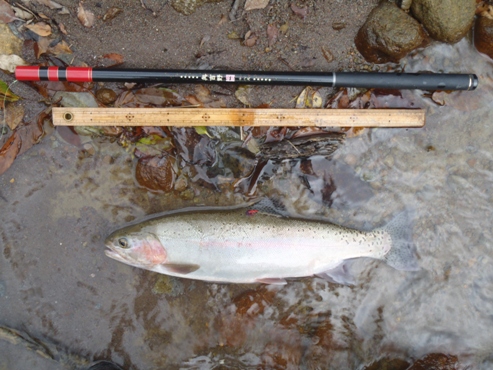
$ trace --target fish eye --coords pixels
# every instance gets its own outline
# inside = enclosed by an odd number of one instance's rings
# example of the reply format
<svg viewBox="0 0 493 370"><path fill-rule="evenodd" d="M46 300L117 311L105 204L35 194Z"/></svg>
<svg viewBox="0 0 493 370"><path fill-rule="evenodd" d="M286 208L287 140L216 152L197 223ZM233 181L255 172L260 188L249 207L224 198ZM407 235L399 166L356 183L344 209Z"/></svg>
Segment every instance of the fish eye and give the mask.
<svg viewBox="0 0 493 370"><path fill-rule="evenodd" d="M128 241L126 238L122 238L118 239L118 245L122 248L126 249L129 248Z"/></svg>

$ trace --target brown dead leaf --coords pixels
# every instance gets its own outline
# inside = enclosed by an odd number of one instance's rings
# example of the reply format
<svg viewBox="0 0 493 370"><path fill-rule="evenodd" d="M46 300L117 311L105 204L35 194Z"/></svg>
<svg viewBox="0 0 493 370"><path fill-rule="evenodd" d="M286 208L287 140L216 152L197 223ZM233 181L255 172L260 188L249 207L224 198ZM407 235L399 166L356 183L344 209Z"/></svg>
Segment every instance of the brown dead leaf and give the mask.
<svg viewBox="0 0 493 370"><path fill-rule="evenodd" d="M58 11L58 14L70 14L70 13L66 7L52 0L33 0L40 4L49 7L50 9L54 9ZM50 18L41 13L38 13L38 15L45 19L50 19Z"/></svg>
<svg viewBox="0 0 493 370"><path fill-rule="evenodd" d="M203 45L209 41L210 41L211 37L210 35L205 35L202 39L200 43L199 47L202 47Z"/></svg>
<svg viewBox="0 0 493 370"><path fill-rule="evenodd" d="M258 38L255 34L251 33L250 33L249 37L244 40L243 44L248 47L253 47L255 45Z"/></svg>
<svg viewBox="0 0 493 370"><path fill-rule="evenodd" d="M246 0L245 7L244 6L245 11L248 11L256 9L262 9L266 7L268 5L269 1L270 0Z"/></svg>
<svg viewBox="0 0 493 370"><path fill-rule="evenodd" d="M29 124L21 125L17 126L10 137L0 150L0 175L4 173L10 167L17 156L22 154L34 145L39 142L44 133L43 126L44 120L38 120L38 122L32 122Z"/></svg>
<svg viewBox="0 0 493 370"><path fill-rule="evenodd" d="M7 141L0 150L0 175L4 173L10 167L17 156L20 150L22 145L20 137L14 133Z"/></svg>
<svg viewBox="0 0 493 370"><path fill-rule="evenodd" d="M206 86L202 85L195 85L195 95L188 95L184 98L192 105L195 105L200 107L213 108L220 108L226 106L224 101L220 98L218 98L212 95L210 90Z"/></svg>
<svg viewBox="0 0 493 370"><path fill-rule="evenodd" d="M217 26L219 26L223 24L227 23L228 19L226 15L222 14L221 17L220 21L218 22Z"/></svg>
<svg viewBox="0 0 493 370"><path fill-rule="evenodd" d="M112 63L109 64L105 63L105 67L108 67L122 64L124 62L124 58L123 55L116 53L111 53L103 55L103 58L108 60Z"/></svg>
<svg viewBox="0 0 493 370"><path fill-rule="evenodd" d="M294 3L292 3L291 6L292 11L298 16L302 19L304 20L305 18L308 14L308 8L300 8Z"/></svg>
<svg viewBox="0 0 493 370"><path fill-rule="evenodd" d="M55 46L51 47L48 49L49 53L54 54L52 55L67 54L72 54L72 51L67 43L63 40L62 41L56 44Z"/></svg>
<svg viewBox="0 0 493 370"><path fill-rule="evenodd" d="M493 19L493 5L488 5L486 9L481 12L480 15L483 17L487 17L489 19Z"/></svg>
<svg viewBox="0 0 493 370"><path fill-rule="evenodd" d="M40 37L38 41L34 44L34 51L37 59L39 59L41 55L47 53L48 51L51 40L45 37Z"/></svg>
<svg viewBox="0 0 493 370"><path fill-rule="evenodd" d="M302 92L297 99L296 108L300 109L307 108L321 108L323 103L323 99L318 91L314 90L310 87L306 87Z"/></svg>
<svg viewBox="0 0 493 370"><path fill-rule="evenodd" d="M52 34L51 26L44 22L39 22L37 23L28 25L25 27L40 36L48 36Z"/></svg>
<svg viewBox="0 0 493 370"><path fill-rule="evenodd" d="M268 45L269 47L275 44L278 38L279 31L275 24L269 24L267 27L267 31Z"/></svg>
<svg viewBox="0 0 493 370"><path fill-rule="evenodd" d="M60 30L63 34L68 35L68 33L64 24L60 22L58 24Z"/></svg>
<svg viewBox="0 0 493 370"><path fill-rule="evenodd" d="M15 15L11 5L4 0L0 0L0 22L3 23L9 23L13 21L18 19Z"/></svg>
<svg viewBox="0 0 493 370"><path fill-rule="evenodd" d="M64 8L62 5L54 1L50 0L34 0L38 3L42 5L44 5L50 8L51 9L60 9Z"/></svg>
<svg viewBox="0 0 493 370"><path fill-rule="evenodd" d="M446 94L444 91L436 91L432 94L431 98L437 105L442 106L446 104L445 98Z"/></svg>
<svg viewBox="0 0 493 370"><path fill-rule="evenodd" d="M203 107L203 103L194 95L188 95L184 97L186 98L187 102L194 106Z"/></svg>
<svg viewBox="0 0 493 370"><path fill-rule="evenodd" d="M105 14L103 17L103 21L105 21L110 20L114 18L118 15L124 11L120 8L116 7L111 7Z"/></svg>
<svg viewBox="0 0 493 370"><path fill-rule="evenodd" d="M6 124L8 125L11 130L14 130L22 121L24 117L24 107L21 105L15 104L9 104L11 105L7 105L5 117Z"/></svg>
<svg viewBox="0 0 493 370"><path fill-rule="evenodd" d="M251 106L251 104L249 100L250 94L252 90L252 86L248 85L242 85L237 88L237 89L235 93L236 98L245 105L249 107Z"/></svg>
<svg viewBox="0 0 493 370"><path fill-rule="evenodd" d="M24 20L29 20L33 18L35 16L29 11L25 10L18 7L13 6L12 8L15 14L15 16Z"/></svg>
<svg viewBox="0 0 493 370"><path fill-rule="evenodd" d="M334 60L334 56L332 54L329 49L324 46L321 47L322 53L323 55L325 59L326 59L328 63L330 63Z"/></svg>
<svg viewBox="0 0 493 370"><path fill-rule="evenodd" d="M83 5L83 1L79 2L78 11L77 17L83 26L89 28L93 26L94 25L95 17L93 12L84 9Z"/></svg>

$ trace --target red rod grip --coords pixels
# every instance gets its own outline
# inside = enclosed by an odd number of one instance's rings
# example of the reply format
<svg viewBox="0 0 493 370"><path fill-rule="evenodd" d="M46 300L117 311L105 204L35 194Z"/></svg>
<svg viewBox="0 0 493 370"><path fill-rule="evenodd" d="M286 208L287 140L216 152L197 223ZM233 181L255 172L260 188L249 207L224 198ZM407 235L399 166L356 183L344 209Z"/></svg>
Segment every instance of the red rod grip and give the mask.
<svg viewBox="0 0 493 370"><path fill-rule="evenodd" d="M17 66L15 69L15 78L20 81L38 81L40 80L39 73L39 67L25 66Z"/></svg>
<svg viewBox="0 0 493 370"><path fill-rule="evenodd" d="M15 76L17 80L22 81L61 81L84 82L92 82L92 68L88 67L66 67L68 68L50 67L24 66L20 66L15 68Z"/></svg>

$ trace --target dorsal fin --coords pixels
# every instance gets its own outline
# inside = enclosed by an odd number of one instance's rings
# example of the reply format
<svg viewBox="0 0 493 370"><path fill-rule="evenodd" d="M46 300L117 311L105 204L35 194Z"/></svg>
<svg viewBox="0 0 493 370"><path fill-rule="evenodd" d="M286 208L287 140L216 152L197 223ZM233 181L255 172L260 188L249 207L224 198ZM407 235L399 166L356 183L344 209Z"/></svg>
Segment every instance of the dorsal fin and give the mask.
<svg viewBox="0 0 493 370"><path fill-rule="evenodd" d="M290 217L290 215L283 203L277 198L273 197L267 197L262 199L248 208L250 210L257 211L263 214L265 214L280 217Z"/></svg>

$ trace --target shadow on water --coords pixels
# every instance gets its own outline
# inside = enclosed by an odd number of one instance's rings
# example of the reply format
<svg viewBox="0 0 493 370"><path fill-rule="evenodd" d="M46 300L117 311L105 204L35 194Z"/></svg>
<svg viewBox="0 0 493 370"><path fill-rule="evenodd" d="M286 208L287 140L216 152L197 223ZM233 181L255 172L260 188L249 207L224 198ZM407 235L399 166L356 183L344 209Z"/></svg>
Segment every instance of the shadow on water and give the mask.
<svg viewBox="0 0 493 370"><path fill-rule="evenodd" d="M3 322L29 333L32 338L49 338L76 353L87 354L87 361L110 359L127 369L324 368L382 369L469 368L488 369L493 340L488 329L493 324L493 263L491 226L493 169L491 112L492 90L492 65L463 41L453 46L436 45L405 61L405 71L440 70L478 73L481 82L477 91L431 94L418 91L400 95L367 97L374 105L414 104L427 109L427 124L423 129L377 129L346 133L346 140L329 161L323 155L279 162L267 161L254 172L259 159L225 139L221 148L206 136L176 132L186 142L180 150L160 138L159 145L172 155L154 163L143 155L137 160L115 143L89 137L93 152L82 149L71 133L56 132L21 157L1 179L0 214L0 307ZM350 269L357 281L354 287L335 285L318 278L297 279L282 287L209 284L163 276L124 265L104 257L103 241L109 229L152 213L194 205L221 206L241 203L252 196L271 195L281 198L292 214L310 216L357 228L369 229L380 225L405 207L415 212L413 236L420 256L421 272L400 272L374 260L357 259ZM3 366L12 367L20 359L42 370L53 368L0 346ZM151 187L147 176L156 179L156 170L166 189ZM221 150L228 154L218 159Z"/></svg>

